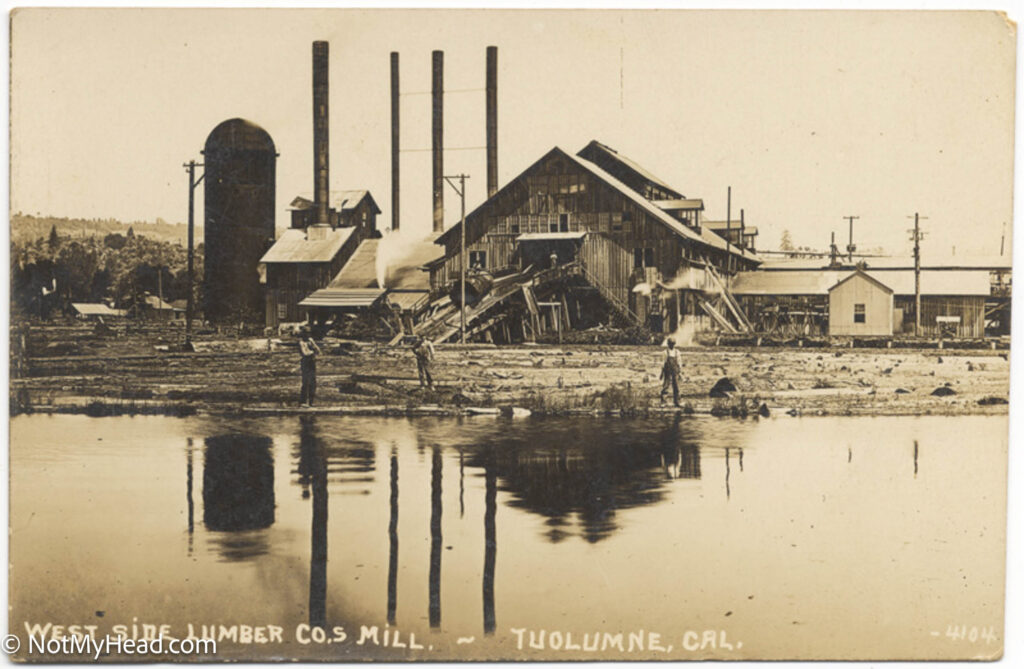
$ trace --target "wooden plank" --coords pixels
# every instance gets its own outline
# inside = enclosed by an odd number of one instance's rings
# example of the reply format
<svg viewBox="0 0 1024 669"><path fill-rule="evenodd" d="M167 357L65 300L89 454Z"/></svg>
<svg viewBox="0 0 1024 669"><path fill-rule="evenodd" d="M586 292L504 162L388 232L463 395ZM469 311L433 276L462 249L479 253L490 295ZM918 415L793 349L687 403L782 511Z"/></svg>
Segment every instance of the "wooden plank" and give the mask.
<svg viewBox="0 0 1024 669"><path fill-rule="evenodd" d="M717 324L724 329L733 334L738 334L738 332L726 318L704 299L699 299L699 304L704 311L709 314Z"/></svg>

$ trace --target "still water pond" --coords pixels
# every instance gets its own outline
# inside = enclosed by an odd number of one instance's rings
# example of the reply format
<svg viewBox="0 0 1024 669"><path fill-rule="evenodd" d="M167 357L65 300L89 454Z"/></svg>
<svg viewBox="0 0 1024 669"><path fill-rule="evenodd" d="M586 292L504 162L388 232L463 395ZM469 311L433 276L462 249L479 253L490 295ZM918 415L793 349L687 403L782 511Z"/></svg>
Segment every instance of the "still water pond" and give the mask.
<svg viewBox="0 0 1024 669"><path fill-rule="evenodd" d="M1007 423L1005 417L705 419L417 419L329 417L215 418L20 416L11 421L11 631L30 625L96 625L101 636L118 626L166 625L175 637L212 630L223 637L217 657L257 659L278 657L416 659L489 658L607 659L950 657L993 656L1002 645ZM947 631L978 628L973 640ZM379 634L357 643L363 625ZM325 627L326 635L310 634L310 625Z"/></svg>

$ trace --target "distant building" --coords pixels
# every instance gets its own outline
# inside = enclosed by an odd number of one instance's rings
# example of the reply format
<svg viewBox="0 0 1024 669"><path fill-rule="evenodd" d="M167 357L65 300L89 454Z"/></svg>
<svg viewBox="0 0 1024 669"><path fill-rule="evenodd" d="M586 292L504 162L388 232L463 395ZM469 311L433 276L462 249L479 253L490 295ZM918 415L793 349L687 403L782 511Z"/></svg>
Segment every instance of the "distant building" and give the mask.
<svg viewBox="0 0 1024 669"><path fill-rule="evenodd" d="M330 227L355 227L360 229L362 238L371 238L380 236L376 226L376 217L382 212L368 190L344 190L330 192L328 215ZM290 204L291 218L291 228L296 229L304 229L315 223L317 214L311 194L303 194L294 198Z"/></svg>
<svg viewBox="0 0 1024 669"><path fill-rule="evenodd" d="M76 317L86 320L93 320L115 318L123 318L126 314L125 310L111 308L110 306L100 303L72 303L71 305Z"/></svg>
<svg viewBox="0 0 1024 669"><path fill-rule="evenodd" d="M742 226L738 220L732 220L730 221L703 221L705 227L733 244L741 245L744 248L753 252L757 251L755 239L758 235L758 227L744 224Z"/></svg>
<svg viewBox="0 0 1024 669"><path fill-rule="evenodd" d="M291 228L285 231L260 260L266 286L265 324L275 328L279 323L305 320L309 310L300 304L310 294L327 286L348 261L363 242L381 237L376 228L376 216L381 212L371 194L365 190L332 191L329 202L327 224L317 223L317 212L313 201L300 194L291 203Z"/></svg>
<svg viewBox="0 0 1024 669"><path fill-rule="evenodd" d="M821 335L829 333L828 321L831 313L829 294L831 288L851 275L852 269L805 268L798 266L794 269L740 272L731 281L730 290L760 331L796 335ZM992 298L993 285L988 267L952 269L930 268L921 270L921 336L938 337L943 327L940 318L946 321L947 334L959 337L982 338L986 330L986 305ZM870 266L861 272L893 291L893 334L914 334L915 279L913 270L876 259L880 267ZM952 326L947 319L960 319Z"/></svg>
<svg viewBox="0 0 1024 669"><path fill-rule="evenodd" d="M828 331L830 336L891 336L893 332L893 290L879 281L860 270L856 270L838 282L829 289Z"/></svg>

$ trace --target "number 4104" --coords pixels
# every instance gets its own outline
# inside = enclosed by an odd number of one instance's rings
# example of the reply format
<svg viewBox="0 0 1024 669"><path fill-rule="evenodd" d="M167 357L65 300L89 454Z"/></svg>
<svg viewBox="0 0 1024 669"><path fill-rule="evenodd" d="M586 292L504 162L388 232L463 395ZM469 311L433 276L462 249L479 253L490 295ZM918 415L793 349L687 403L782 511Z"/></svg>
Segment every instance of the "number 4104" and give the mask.
<svg viewBox="0 0 1024 669"><path fill-rule="evenodd" d="M983 628L977 626L957 625L948 625L945 636L952 641L966 641L972 643L976 643L980 641L990 644L997 640L994 630L991 626Z"/></svg>

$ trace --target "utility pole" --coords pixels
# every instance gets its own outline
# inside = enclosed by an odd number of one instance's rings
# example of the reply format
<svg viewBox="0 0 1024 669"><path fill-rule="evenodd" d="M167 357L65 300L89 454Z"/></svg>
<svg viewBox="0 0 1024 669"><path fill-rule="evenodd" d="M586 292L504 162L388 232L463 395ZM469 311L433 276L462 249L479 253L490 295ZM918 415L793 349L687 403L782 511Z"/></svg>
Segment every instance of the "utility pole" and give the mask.
<svg viewBox="0 0 1024 669"><path fill-rule="evenodd" d="M920 275L920 242L923 238L924 234L920 231L919 222L920 219L928 219L915 212L914 217L914 227L912 231L907 231L912 233L911 239L914 244L913 252L914 256L915 290L915 336L920 336L921 327L920 310L921 312Z"/></svg>
<svg viewBox="0 0 1024 669"><path fill-rule="evenodd" d="M839 256L839 253L835 238L835 231L832 231L831 235L830 252L830 267L837 267L839 264L838 260Z"/></svg>
<svg viewBox="0 0 1024 669"><path fill-rule="evenodd" d="M187 348L191 348L192 342L194 302L194 190L205 177L205 173L196 180L194 168L203 166L203 164L197 164L193 159L183 165L187 169L189 177L189 193L187 239L187 275L188 285L186 309L186 331L185 344Z"/></svg>
<svg viewBox="0 0 1024 669"><path fill-rule="evenodd" d="M843 218L849 221L849 242L846 248L848 255L848 259L851 264L853 263L853 254L856 249L856 247L853 242L853 221L860 218L852 215L843 217Z"/></svg>
<svg viewBox="0 0 1024 669"><path fill-rule="evenodd" d="M466 300L466 241L465 218L465 180L470 177L466 173L453 176L445 176L444 178L460 197L461 202L460 217L460 287L461 291L460 308L460 343L464 345L466 341L466 320L465 316ZM454 179L459 179L459 186L455 185Z"/></svg>
<svg viewBox="0 0 1024 669"><path fill-rule="evenodd" d="M729 240L731 233L731 186L727 186L727 217L726 240L726 257L725 261L726 275L728 276L730 265L730 240Z"/></svg>

